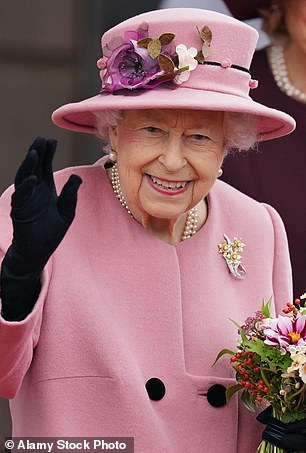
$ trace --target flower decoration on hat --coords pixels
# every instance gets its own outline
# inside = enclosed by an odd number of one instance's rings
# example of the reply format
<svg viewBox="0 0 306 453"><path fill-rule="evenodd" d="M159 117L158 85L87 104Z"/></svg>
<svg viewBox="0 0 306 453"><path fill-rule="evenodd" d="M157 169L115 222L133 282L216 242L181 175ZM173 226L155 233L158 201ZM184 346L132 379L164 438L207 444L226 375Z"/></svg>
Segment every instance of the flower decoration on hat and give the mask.
<svg viewBox="0 0 306 453"><path fill-rule="evenodd" d="M171 81L177 84L181 84L188 80L191 71L195 70L199 62L203 64L209 53L209 49L212 38L212 33L208 26L204 26L201 31L198 30L202 43L202 47L200 51L193 47L189 48L184 44L178 44L174 50L173 41L176 35L167 31L158 37L148 37L148 26L145 22L136 30L129 30L125 31L123 38L113 38L103 49L103 57L98 60L97 65L100 70L100 75L102 82L102 91L113 92L123 89L133 90L138 88L151 89L162 83Z"/></svg>
<svg viewBox="0 0 306 453"><path fill-rule="evenodd" d="M252 89L256 89L258 86L258 80L252 79L249 81L249 87Z"/></svg>
<svg viewBox="0 0 306 453"><path fill-rule="evenodd" d="M206 25L200 30L197 28L200 38L202 42L202 47L200 51L197 54L196 58L199 63L203 64L208 57L209 57L210 51L210 47L212 39L212 33L210 28Z"/></svg>
<svg viewBox="0 0 306 453"><path fill-rule="evenodd" d="M241 254L245 246L241 239L234 238L232 242L226 234L224 234L224 241L218 245L219 252L224 258L231 274L238 279L245 279L246 271L244 267L241 262L242 258Z"/></svg>
<svg viewBox="0 0 306 453"><path fill-rule="evenodd" d="M230 59L228 58L227 58L221 61L221 67L226 69L231 67L232 65L232 63Z"/></svg>
<svg viewBox="0 0 306 453"><path fill-rule="evenodd" d="M175 83L180 84L188 80L190 75L190 71L194 70L198 66L198 62L195 58L198 52L195 48L192 47L188 49L184 44L181 44L176 47L176 52L178 56L179 63L178 64L178 69L177 74L174 79Z"/></svg>

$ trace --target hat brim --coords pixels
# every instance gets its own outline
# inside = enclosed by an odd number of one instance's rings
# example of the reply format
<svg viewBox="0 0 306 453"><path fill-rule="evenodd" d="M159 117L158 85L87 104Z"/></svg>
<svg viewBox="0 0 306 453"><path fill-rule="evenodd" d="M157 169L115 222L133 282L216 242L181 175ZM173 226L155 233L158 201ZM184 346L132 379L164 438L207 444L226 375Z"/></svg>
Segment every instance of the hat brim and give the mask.
<svg viewBox="0 0 306 453"><path fill-rule="evenodd" d="M286 113L265 106L256 102L249 97L246 98L234 95L217 92L193 89L180 86L179 88L170 90L162 87L156 87L152 90L135 90L128 92L112 94L108 93L102 93L80 102L67 104L57 109L52 115L52 119L55 124L66 129L93 134L97 134L95 112L106 110L176 109L204 110L247 113L256 117L258 126L257 135L257 141L263 141L287 135L295 129L295 120Z"/></svg>

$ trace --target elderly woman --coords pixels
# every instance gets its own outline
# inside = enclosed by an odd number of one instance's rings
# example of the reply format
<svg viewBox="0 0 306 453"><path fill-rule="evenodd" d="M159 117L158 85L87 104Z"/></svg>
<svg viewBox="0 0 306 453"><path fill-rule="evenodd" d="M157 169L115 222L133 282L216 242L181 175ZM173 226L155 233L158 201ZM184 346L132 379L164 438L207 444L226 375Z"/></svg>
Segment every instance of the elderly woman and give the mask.
<svg viewBox="0 0 306 453"><path fill-rule="evenodd" d="M51 164L57 142L40 138L35 141L16 175L15 188L5 192L0 202L2 267L1 278L2 315L0 324L1 396L10 398L14 436L65 436L134 437L135 452L238 452L243 453L255 451L262 429L260 424L242 408L236 397L225 406L225 388L235 383L231 368L226 358L211 366L220 348L235 344L236 332L229 324L228 317L241 321L258 308L262 298L272 296L281 305L291 298L291 274L286 237L281 219L272 207L256 202L224 183L217 181L225 154L229 148L246 149L256 141L278 137L293 130L295 122L287 115L254 102L249 96L249 89L256 86L248 71L258 32L243 23L217 13L192 8L149 12L125 21L108 31L102 38L103 57L98 61L102 80L102 93L90 99L61 107L53 115L54 123L72 130L93 133L108 141L108 155L94 165L62 170L53 176ZM232 253L222 254L226 247ZM9 214L12 199L11 221Z"/></svg>

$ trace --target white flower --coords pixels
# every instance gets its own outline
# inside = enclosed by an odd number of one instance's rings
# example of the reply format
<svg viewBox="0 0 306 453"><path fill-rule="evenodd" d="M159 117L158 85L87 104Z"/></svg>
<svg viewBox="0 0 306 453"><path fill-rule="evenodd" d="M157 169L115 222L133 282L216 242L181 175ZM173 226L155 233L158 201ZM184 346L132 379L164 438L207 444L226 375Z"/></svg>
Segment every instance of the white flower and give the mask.
<svg viewBox="0 0 306 453"><path fill-rule="evenodd" d="M290 353L291 357L296 354L305 354L306 357L306 345L290 345L288 349Z"/></svg>
<svg viewBox="0 0 306 453"><path fill-rule="evenodd" d="M306 384L306 361L301 367L300 365L299 371L299 375L301 378L304 384Z"/></svg>
<svg viewBox="0 0 306 453"><path fill-rule="evenodd" d="M198 64L198 62L195 58L198 52L196 48L190 47L192 48L187 49L186 45L180 44L176 47L176 51L179 60L178 69L187 68L179 74L174 79L175 83L180 84L188 80L190 75L190 72L196 68Z"/></svg>
<svg viewBox="0 0 306 453"><path fill-rule="evenodd" d="M289 347L290 355L290 356L293 361L292 365L287 369L287 372L291 372L298 371L300 377L304 384L306 384L306 346L304 345L298 345L296 346L292 345Z"/></svg>
<svg viewBox="0 0 306 453"><path fill-rule="evenodd" d="M289 373L294 373L292 372L299 370L300 372L301 368L302 368L306 366L306 357L305 353L292 353L291 351L291 358L293 361L292 365L287 369L288 374ZM305 372L306 374L306 370L305 368Z"/></svg>

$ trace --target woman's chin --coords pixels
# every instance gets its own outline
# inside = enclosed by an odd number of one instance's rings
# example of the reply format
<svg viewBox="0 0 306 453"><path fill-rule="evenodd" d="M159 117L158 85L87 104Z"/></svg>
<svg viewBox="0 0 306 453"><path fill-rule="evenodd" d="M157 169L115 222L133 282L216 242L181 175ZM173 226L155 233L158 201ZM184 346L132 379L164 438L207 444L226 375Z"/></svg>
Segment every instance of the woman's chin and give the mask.
<svg viewBox="0 0 306 453"><path fill-rule="evenodd" d="M180 209L173 209L173 206L142 206L142 209L145 217L149 217L163 220L168 221L176 221L180 216L184 214L188 211L188 207L183 207Z"/></svg>

